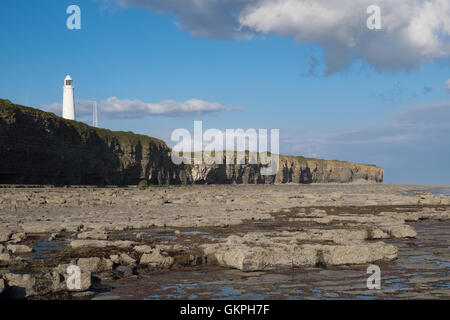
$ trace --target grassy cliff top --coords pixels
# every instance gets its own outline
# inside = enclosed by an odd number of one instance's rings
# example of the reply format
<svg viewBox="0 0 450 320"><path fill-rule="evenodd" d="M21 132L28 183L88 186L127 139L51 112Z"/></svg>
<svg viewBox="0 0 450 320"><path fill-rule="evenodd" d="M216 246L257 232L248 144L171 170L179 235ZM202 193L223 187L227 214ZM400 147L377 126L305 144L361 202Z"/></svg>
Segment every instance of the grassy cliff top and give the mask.
<svg viewBox="0 0 450 320"><path fill-rule="evenodd" d="M56 127L60 127L63 125L74 128L79 133L81 137L85 137L95 133L104 140L115 140L122 144L136 145L140 142L142 145L149 144L154 144L158 147L170 150L164 141L144 135L136 134L132 132L114 131L106 129L92 127L84 123L75 121L67 120L52 113L29 107L14 104L8 100L0 99L0 119L8 123L15 123L22 115L51 121ZM295 161L299 163L304 163L310 161L335 163L336 165L343 164L357 164L347 161L308 158L301 156L286 156L280 155L280 160ZM370 164L358 164L359 165L368 166L378 168L376 165ZM191 154L191 159L193 159L195 155ZM225 155L226 151L222 151ZM248 158L248 150L246 154Z"/></svg>
<svg viewBox="0 0 450 320"><path fill-rule="evenodd" d="M320 162L332 163L336 165L351 165L366 166L376 168L380 168L373 164L362 164L348 161L336 160L330 160L314 158L309 158L301 156L291 156L279 155L281 161L288 161L300 163L314 162L322 163ZM181 154L181 157L188 159L194 160L195 156L199 154L199 152L193 152L189 155L185 155ZM222 153L223 157L226 157L227 151L223 150L224 151L217 151ZM247 160L249 157L249 151L245 151L245 156ZM212 151L210 156L215 157L216 152ZM234 151L234 156L237 157L237 151ZM268 151L267 155L269 156L272 154Z"/></svg>
<svg viewBox="0 0 450 320"><path fill-rule="evenodd" d="M110 140L115 139L121 144L128 144L135 145L139 143L143 144L155 144L159 147L168 149L168 148L164 141L144 135L136 134L132 132L114 131L106 129L92 127L84 123L75 121L67 120L52 113L29 107L17 105L8 100L0 99L0 119L1 119L8 124L13 124L19 119L24 116L35 118L39 118L45 121L50 122L56 127L66 126L74 129L83 137L95 133L101 138L105 140Z"/></svg>

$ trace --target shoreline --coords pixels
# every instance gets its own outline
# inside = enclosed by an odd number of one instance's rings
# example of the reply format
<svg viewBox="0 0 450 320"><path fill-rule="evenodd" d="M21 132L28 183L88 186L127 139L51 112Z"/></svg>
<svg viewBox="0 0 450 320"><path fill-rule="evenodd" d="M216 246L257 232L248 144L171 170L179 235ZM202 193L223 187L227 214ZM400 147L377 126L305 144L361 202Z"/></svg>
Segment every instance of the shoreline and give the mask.
<svg viewBox="0 0 450 320"><path fill-rule="evenodd" d="M422 193L411 195L407 192L417 192L417 186L374 184L345 184L339 185L315 184L311 185L243 185L237 189L235 185L111 188L80 187L72 188L0 188L0 277L3 281L3 298L44 299L48 297L60 299L87 299L94 298L123 280L138 281L141 276L150 273L162 274L186 270L218 267L224 272L230 270L250 275L260 272L271 274L294 268L297 277L306 269L312 268L319 272L333 268L360 268L369 264L391 265L401 257L403 243L418 241L418 231L409 225L423 221L447 226L450 219L450 196ZM81 266L84 288L78 292L67 291L65 268L69 265ZM444 266L450 255L447 244L447 251L442 254ZM21 297L15 288L23 288ZM105 289L104 284L112 285Z"/></svg>

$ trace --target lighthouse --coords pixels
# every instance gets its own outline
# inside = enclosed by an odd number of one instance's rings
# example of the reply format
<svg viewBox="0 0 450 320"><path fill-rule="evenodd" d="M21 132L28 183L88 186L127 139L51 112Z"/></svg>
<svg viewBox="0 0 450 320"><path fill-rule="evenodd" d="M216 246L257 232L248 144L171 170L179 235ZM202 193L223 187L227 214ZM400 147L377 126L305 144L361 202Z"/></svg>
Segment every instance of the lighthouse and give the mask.
<svg viewBox="0 0 450 320"><path fill-rule="evenodd" d="M64 80L63 93L63 110L62 115L64 119L73 120L75 120L75 113L74 94L73 80L68 74Z"/></svg>

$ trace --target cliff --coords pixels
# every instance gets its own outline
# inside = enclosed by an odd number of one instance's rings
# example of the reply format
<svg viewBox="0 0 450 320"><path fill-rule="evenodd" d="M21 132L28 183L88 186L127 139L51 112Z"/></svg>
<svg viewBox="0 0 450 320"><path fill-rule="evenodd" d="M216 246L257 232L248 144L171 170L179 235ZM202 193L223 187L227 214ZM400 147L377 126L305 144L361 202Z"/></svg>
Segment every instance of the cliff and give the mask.
<svg viewBox="0 0 450 320"><path fill-rule="evenodd" d="M339 183L362 182L370 182L379 183L383 182L383 177L384 173L383 169L372 165L359 164L348 162L332 160L310 159L302 157L286 156L280 156L280 167L276 175L272 176L262 176L260 173L261 166L248 164L242 165L184 165L181 170L177 171L177 179L183 183L218 183L222 184L231 183L256 184L261 183L265 184L278 183L299 183L303 184L316 183Z"/></svg>
<svg viewBox="0 0 450 320"><path fill-rule="evenodd" d="M16 105L7 100L0 99L0 184L104 185L127 185L136 184L144 180L152 184L229 183L292 183L341 182L363 181L372 182L383 182L383 169L370 165L362 165L349 162L308 159L301 157L280 157L280 168L276 176L260 176L260 165L174 165L170 158L171 150L163 141L153 138L128 132L117 132L91 127L83 123L63 119L53 114L36 109Z"/></svg>

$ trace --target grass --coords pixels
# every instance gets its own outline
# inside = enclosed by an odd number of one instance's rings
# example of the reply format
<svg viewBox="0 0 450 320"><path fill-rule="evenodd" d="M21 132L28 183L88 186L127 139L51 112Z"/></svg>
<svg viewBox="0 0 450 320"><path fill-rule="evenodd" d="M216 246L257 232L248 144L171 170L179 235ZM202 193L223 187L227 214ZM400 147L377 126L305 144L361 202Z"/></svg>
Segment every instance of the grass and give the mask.
<svg viewBox="0 0 450 320"><path fill-rule="evenodd" d="M169 149L164 141L144 135L136 134L130 131L126 132L122 131L113 131L106 129L93 127L81 122L64 119L50 112L46 112L38 109L23 106L15 104L8 100L0 99L0 118L7 124L12 124L17 122L22 117L29 117L42 119L45 124L57 129L59 128L66 127L75 129L82 138L86 140L91 136L96 134L102 139L107 142L115 141L121 144L138 145L138 144L145 145L151 144L162 149Z"/></svg>
<svg viewBox="0 0 450 320"><path fill-rule="evenodd" d="M134 133L130 131L113 131L106 129L93 127L81 122L73 121L64 119L52 113L33 108L15 104L8 100L0 99L0 119L9 124L16 122L21 116L29 116L42 119L48 124L51 124L51 127L60 128L64 126L75 129L82 138L86 140L93 135L97 135L103 140L110 145L116 142L122 145L152 145L159 149L163 149L170 150L164 141L144 135ZM296 161L297 163L318 162L324 162L333 163L337 165L345 165L354 164L353 162L336 160L326 160L322 159L308 158L301 156L284 156L280 155L280 160ZM370 164L361 164L365 166L376 167L376 165ZM246 159L250 153L246 150ZM213 150L212 154L214 158L215 153ZM194 160L194 154L190 155ZM235 158L238 152L235 151ZM227 151L222 151L225 155ZM271 155L269 151L268 156Z"/></svg>

